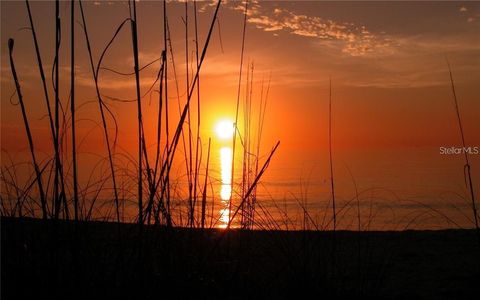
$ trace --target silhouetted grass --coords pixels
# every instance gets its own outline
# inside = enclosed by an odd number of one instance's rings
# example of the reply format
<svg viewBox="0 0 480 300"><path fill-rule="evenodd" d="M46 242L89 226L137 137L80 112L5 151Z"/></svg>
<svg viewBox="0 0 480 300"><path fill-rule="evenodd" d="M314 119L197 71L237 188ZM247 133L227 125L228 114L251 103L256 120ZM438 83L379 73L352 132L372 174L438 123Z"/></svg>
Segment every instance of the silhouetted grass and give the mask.
<svg viewBox="0 0 480 300"><path fill-rule="evenodd" d="M479 250L474 237L474 230L380 232L354 232L337 230L335 239L337 260L333 266L329 255L333 245L333 232L306 231L302 232L204 229L171 228L145 225L142 235L145 247L140 253L136 245L140 236L137 225L96 222L79 222L77 227L78 239L74 242L74 223L61 221L57 223L32 219L18 219L2 218L2 299L25 296L60 298L62 294L73 298L122 297L161 298L165 299L192 298L300 297L314 294L326 297L359 297L399 299L410 298L474 298L476 294L476 283L480 270ZM81 263L74 273L73 244ZM361 251L362 259L360 266L357 260L357 251ZM356 247L359 239L364 241L360 250ZM226 238L219 241L218 236L226 234Z"/></svg>
<svg viewBox="0 0 480 300"><path fill-rule="evenodd" d="M32 160L35 171L36 176L36 180L38 187L39 191L42 210L42 218L47 219L46 198L43 186L41 173L36 157L35 153L35 149L29 124L24 103L20 85L17 75L13 58L14 40L9 38L8 43L10 63L10 66L13 78L15 83L16 91L21 109L23 119L29 146L31 157L32 155Z"/></svg>

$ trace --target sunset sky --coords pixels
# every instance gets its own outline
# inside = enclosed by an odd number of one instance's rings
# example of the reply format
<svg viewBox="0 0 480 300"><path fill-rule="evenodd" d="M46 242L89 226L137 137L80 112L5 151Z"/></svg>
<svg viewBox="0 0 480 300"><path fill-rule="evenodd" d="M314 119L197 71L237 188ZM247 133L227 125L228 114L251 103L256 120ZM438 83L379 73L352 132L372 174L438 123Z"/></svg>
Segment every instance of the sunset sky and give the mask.
<svg viewBox="0 0 480 300"><path fill-rule="evenodd" d="M480 146L480 2L468 1L409 2L399 1L344 2L302 1L250 1L248 12L241 100L245 97L246 68L253 64L253 90L254 114L258 113L260 95L270 82L262 148L264 156L280 139L281 145L265 177L266 194L281 199L299 191L300 182L308 182L311 188L309 199L328 198L328 120L329 78L332 84L333 144L340 197L346 201L352 194L351 170L361 190L377 187L393 190L406 197L436 198L446 191L464 192L462 156L440 156L439 147L461 146L446 58L451 65L468 147ZM28 159L27 145L20 110L9 101L15 90L9 67L7 40L15 39L14 56L38 150L50 154L49 130L33 44L24 1L1 1L1 144L3 165L5 152ZM209 136L217 148L224 143L215 138L215 123L224 118L234 119L239 75L244 5L239 1L228 1L222 5L201 73L201 135L205 150ZM95 124L100 118L79 13L77 8L76 47L76 83L79 140L85 139L78 152L105 154L102 132ZM128 5L121 1L84 1L95 62L118 26L128 15ZM137 3L140 61L142 66L158 59L163 48L163 2L142 0ZM181 104L185 103L185 47L184 4L171 1L167 7ZM54 3L33 1L31 5L47 77L51 75L54 53ZM136 103L108 100L119 122L119 150L134 155L136 137ZM104 67L127 73L133 71L132 45L128 25L114 43L103 63ZM60 91L63 105L68 104L69 84L70 2L61 1L62 38ZM105 70L100 73L101 94L124 100L135 100L135 81L133 76L122 76ZM199 48L203 47L216 2L198 2ZM153 142L158 93L144 97L145 129L148 138ZM158 60L141 73L142 95L153 84L159 68ZM170 59L169 90L173 124L178 116L178 99ZM480 154L471 158L477 196L480 190ZM189 29L189 51L195 50L195 33L191 23ZM86 179L91 169L86 167L80 171ZM191 71L194 69L194 52L190 52ZM189 21L193 21L193 3L191 3Z"/></svg>

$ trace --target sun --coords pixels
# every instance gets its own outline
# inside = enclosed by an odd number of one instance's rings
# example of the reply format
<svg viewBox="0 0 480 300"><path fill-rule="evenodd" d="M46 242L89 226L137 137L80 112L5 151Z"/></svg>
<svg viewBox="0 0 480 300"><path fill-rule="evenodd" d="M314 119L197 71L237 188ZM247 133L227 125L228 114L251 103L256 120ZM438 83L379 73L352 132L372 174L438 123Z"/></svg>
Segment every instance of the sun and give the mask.
<svg viewBox="0 0 480 300"><path fill-rule="evenodd" d="M234 131L234 126L232 121L228 120L222 120L218 122L215 129L216 129L217 136L221 139L227 139L232 138Z"/></svg>

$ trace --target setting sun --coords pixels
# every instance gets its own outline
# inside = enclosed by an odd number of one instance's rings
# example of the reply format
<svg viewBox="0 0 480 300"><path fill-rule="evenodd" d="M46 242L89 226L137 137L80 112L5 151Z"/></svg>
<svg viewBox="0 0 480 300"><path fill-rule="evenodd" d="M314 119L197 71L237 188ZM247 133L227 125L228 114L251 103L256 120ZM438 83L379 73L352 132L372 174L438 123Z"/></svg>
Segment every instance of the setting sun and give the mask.
<svg viewBox="0 0 480 300"><path fill-rule="evenodd" d="M216 129L217 136L221 139L227 139L232 138L234 130L234 126L232 121L228 120L220 120L222 121L218 122L215 129Z"/></svg>

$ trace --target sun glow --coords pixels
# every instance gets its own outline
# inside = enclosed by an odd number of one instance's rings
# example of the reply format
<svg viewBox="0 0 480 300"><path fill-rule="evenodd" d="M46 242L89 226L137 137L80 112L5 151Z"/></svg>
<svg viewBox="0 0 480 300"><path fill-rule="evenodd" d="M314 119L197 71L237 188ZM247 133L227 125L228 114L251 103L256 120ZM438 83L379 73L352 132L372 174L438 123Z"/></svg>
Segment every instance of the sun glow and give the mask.
<svg viewBox="0 0 480 300"><path fill-rule="evenodd" d="M234 131L234 126L232 121L228 120L223 120L219 122L218 122L215 129L216 129L217 136L221 139L228 139L232 138Z"/></svg>

